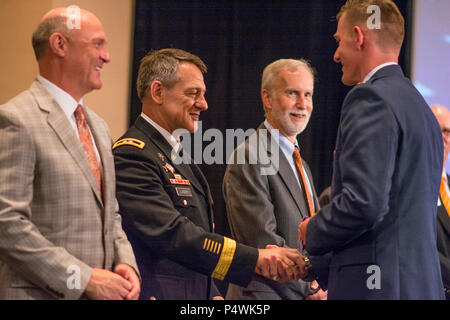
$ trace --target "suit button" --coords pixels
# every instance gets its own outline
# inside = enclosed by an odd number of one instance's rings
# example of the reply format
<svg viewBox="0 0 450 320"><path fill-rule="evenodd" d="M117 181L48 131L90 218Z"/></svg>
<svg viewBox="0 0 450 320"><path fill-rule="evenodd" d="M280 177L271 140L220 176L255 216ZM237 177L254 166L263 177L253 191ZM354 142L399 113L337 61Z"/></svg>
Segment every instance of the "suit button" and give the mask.
<svg viewBox="0 0 450 320"><path fill-rule="evenodd" d="M187 206L187 200L183 200L184 207L185 206Z"/></svg>

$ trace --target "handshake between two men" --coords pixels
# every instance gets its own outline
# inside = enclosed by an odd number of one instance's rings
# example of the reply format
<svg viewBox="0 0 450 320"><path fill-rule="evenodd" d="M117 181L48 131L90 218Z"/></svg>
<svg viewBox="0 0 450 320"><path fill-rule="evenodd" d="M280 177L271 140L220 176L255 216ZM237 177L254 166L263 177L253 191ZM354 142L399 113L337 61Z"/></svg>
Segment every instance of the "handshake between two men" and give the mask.
<svg viewBox="0 0 450 320"><path fill-rule="evenodd" d="M265 249L258 249L259 254L255 270L256 273L267 278L283 283L291 281L296 281L300 279L304 280L308 277L311 266L310 260L305 256L304 256L296 249L279 247L275 245L267 245Z"/></svg>

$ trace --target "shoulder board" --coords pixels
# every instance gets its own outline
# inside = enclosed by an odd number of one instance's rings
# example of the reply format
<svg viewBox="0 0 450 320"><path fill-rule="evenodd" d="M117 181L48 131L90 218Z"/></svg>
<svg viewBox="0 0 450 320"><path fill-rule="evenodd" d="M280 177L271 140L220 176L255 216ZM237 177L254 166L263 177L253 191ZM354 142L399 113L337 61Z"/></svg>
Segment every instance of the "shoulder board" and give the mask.
<svg viewBox="0 0 450 320"><path fill-rule="evenodd" d="M145 142L142 141L137 139L131 138L125 138L118 141L112 146L112 150L113 150L118 147L121 146L125 145L132 146L136 147L140 149L143 149L145 145Z"/></svg>

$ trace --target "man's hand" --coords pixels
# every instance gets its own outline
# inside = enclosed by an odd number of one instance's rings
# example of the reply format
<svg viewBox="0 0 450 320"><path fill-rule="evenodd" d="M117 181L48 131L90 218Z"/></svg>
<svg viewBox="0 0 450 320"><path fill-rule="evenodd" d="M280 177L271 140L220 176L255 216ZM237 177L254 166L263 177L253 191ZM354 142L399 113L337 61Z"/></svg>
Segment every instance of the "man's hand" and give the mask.
<svg viewBox="0 0 450 320"><path fill-rule="evenodd" d="M132 288L132 284L121 276L117 274L107 270L95 268L94 267L91 277L85 290L86 295L91 299L100 300L122 300L126 298L130 292Z"/></svg>
<svg viewBox="0 0 450 320"><path fill-rule="evenodd" d="M135 271L132 267L127 264L121 263L123 264L118 264L114 269L114 273L115 273L121 276L126 280L129 281L132 287L130 291L126 297L124 298L127 300L136 300L139 298L140 290L141 290L140 285L140 281Z"/></svg>
<svg viewBox="0 0 450 320"><path fill-rule="evenodd" d="M327 300L327 297L328 291L323 291L319 286L318 282L315 280L311 282L311 289L315 290L318 289L319 289L318 291L313 294L306 297L306 300Z"/></svg>
<svg viewBox="0 0 450 320"><path fill-rule="evenodd" d="M307 266L303 256L295 249L287 248L283 248L273 245L269 245L264 249L258 249L259 254L257 264L255 270L256 273L270 279L283 283L291 281L296 281L300 278L303 278L307 276Z"/></svg>
<svg viewBox="0 0 450 320"><path fill-rule="evenodd" d="M306 245L306 238L307 226L309 222L309 218L301 222L298 226L298 240L302 242L305 249Z"/></svg>

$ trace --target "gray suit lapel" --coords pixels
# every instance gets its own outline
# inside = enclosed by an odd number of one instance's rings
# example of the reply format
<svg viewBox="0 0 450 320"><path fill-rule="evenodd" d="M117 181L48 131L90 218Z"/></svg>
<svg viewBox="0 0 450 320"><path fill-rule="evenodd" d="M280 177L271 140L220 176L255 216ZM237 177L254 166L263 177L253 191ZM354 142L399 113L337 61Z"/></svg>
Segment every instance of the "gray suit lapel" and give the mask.
<svg viewBox="0 0 450 320"><path fill-rule="evenodd" d="M98 122L92 120L91 111L85 108L86 119L94 139L101 160L102 172L102 188L104 199L104 203L111 203L108 201L111 197L115 197L115 194L109 194L112 189L107 187L116 183L113 180L113 176L114 170L113 161L107 159L107 155L111 153L112 142L108 136L105 142L105 136L101 134L103 130ZM91 180L95 185L94 191L100 200L100 194L94 179ZM91 174L91 175L93 179L93 175Z"/></svg>
<svg viewBox="0 0 450 320"><path fill-rule="evenodd" d="M281 178L286 187L297 206L303 218L304 217L308 216L308 209L302 192L300 188L296 177L292 170L290 165L283 152L278 145L272 145L272 140L270 137L270 132L262 123L258 128L258 134L262 134L261 129L266 129L268 134L267 143L266 149L270 159L272 159L271 155L273 150L276 148L279 153L279 162L277 175Z"/></svg>
<svg viewBox="0 0 450 320"><path fill-rule="evenodd" d="M450 235L450 218L443 204L442 203L440 207L438 207L437 214L437 219L441 224L448 234Z"/></svg>
<svg viewBox="0 0 450 320"><path fill-rule="evenodd" d="M301 213L302 217L308 216L308 209L302 192L299 185L296 177L292 170L290 165L283 152L280 149L280 162L279 175L285 184L291 195L295 201L298 208Z"/></svg>
<svg viewBox="0 0 450 320"><path fill-rule="evenodd" d="M100 194L84 150L77 136L74 132L72 126L63 111L59 106L47 92L45 88L40 85L37 80L31 86L30 90L35 97L41 110L48 112L47 121L50 126L59 138L64 146L74 159L88 181L97 198L102 205Z"/></svg>

